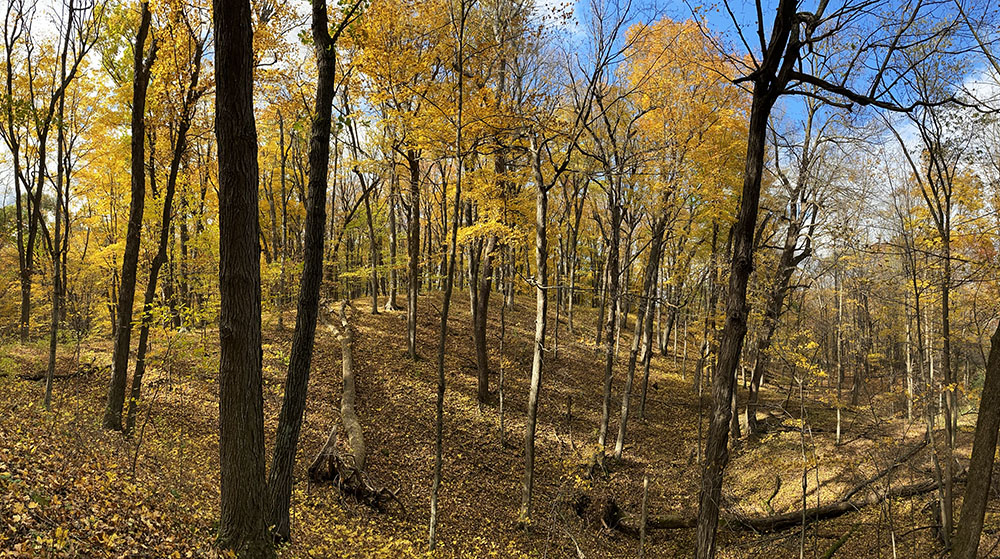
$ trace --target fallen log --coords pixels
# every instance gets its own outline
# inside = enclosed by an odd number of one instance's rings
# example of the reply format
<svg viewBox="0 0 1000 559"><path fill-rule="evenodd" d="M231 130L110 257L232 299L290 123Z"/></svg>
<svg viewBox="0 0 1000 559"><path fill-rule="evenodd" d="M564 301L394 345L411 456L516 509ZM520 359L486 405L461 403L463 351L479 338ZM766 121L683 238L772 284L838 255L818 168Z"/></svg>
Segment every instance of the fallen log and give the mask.
<svg viewBox="0 0 1000 559"><path fill-rule="evenodd" d="M912 484L894 487L885 492L873 492L859 498L842 499L829 504L766 517L735 518L727 519L732 528L740 527L759 532L772 532L795 526L799 526L821 520L832 519L865 507L878 504L887 499L911 497L931 492L937 489L937 483L933 479Z"/></svg>
<svg viewBox="0 0 1000 559"><path fill-rule="evenodd" d="M105 366L95 366L92 361L91 363L79 366L76 370L68 372L54 374L52 379L65 379L94 374L111 367ZM17 376L22 380L29 381L40 381L45 379L46 375L46 371L39 371L34 373L23 373Z"/></svg>
<svg viewBox="0 0 1000 559"><path fill-rule="evenodd" d="M340 308L340 326L331 328L342 346L342 370L343 384L341 402L341 419L347 438L349 453L341 452L337 445L339 426L335 422L323 446L307 470L311 483L322 483L328 481L335 483L342 495L350 495L356 500L383 512L394 501L405 515L405 510L396 492L374 486L368 481L365 471L367 452L363 432L355 409L356 395L353 361L353 329L349 321L352 315L347 313L349 303L345 301Z"/></svg>
<svg viewBox="0 0 1000 559"><path fill-rule="evenodd" d="M841 498L841 500L848 500L856 494L868 486L889 474L897 468L908 461L928 444L926 440L913 447L903 455L894 460L892 464L875 475L854 486L846 493Z"/></svg>
<svg viewBox="0 0 1000 559"><path fill-rule="evenodd" d="M728 515L723 518L724 524L731 530L763 532L774 532L793 527L810 524L817 521L832 519L868 506L876 505L888 499L912 497L933 492L937 489L937 482L932 479L920 482L893 487L887 491L870 493L862 497L846 498L824 505L763 517L741 517L737 515ZM680 513L652 517L648 520L647 529L669 530L694 528L697 523L697 515ZM623 519L614 528L626 534L634 536L640 532L639 527ZM964 478L964 473L953 478L957 481Z"/></svg>

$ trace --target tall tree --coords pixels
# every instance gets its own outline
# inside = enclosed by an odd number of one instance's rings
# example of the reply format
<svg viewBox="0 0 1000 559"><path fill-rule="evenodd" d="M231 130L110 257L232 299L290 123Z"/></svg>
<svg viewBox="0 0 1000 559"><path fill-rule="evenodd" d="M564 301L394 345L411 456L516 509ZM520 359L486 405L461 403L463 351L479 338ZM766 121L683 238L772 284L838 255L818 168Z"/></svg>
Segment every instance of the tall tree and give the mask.
<svg viewBox="0 0 1000 559"><path fill-rule="evenodd" d="M728 444L736 375L747 327L747 283L753 268L753 253L769 116L778 98L786 94L820 96L835 106L849 107L855 104L905 112L921 106L954 102L954 97L901 101L892 85L904 79L915 66L899 62L902 55L911 44L926 45L934 53L955 52L945 44L956 24L946 18L939 21L940 13L923 3L908 4L883 20L872 12L867 1L849 1L827 13L828 1L820 0L812 11L804 10L802 0L779 0L771 27L770 39L766 37L762 0L756 0L758 51L749 52L747 75L734 81L741 84L750 83L752 98L743 186L737 220L733 233L733 248L726 305L726 320L721 336L717 367L712 383L712 408L706 440L697 525L696 558L714 559L723 474L729 459ZM833 52L845 63L840 67L827 58L822 67L837 68L830 76L817 75L803 68L802 55L816 57L827 51ZM859 25L879 30L847 49L830 44ZM750 41L737 29L742 42L750 50ZM813 88L812 92L803 92L802 86Z"/></svg>
<svg viewBox="0 0 1000 559"><path fill-rule="evenodd" d="M798 152L796 175L791 180L781 167L778 141L775 137L775 170L781 186L787 195L786 212L782 221L787 223L785 238L782 244L777 269L766 297L762 331L757 337L753 348L752 371L746 407L747 428L750 434L756 434L759 430L756 416L761 382L770 362L770 348L783 310L786 297L791 289L790 281L797 268L812 252L812 241L819 205L815 195L820 181L817 169L821 155L821 148L829 139L823 137L824 126L817 122L815 132L813 127L820 105L817 100L807 99L806 104L806 117L801 147Z"/></svg>
<svg viewBox="0 0 1000 559"><path fill-rule="evenodd" d="M118 297L114 347L112 359L112 374L103 421L104 428L122 431L122 414L125 396L131 340L132 317L146 188L145 165L145 112L148 87L157 50L156 39L152 38L147 52L146 41L150 33L151 14L148 1L142 3L140 21L133 47L133 84L131 116L131 196L129 217L125 248L123 256Z"/></svg>
<svg viewBox="0 0 1000 559"><path fill-rule="evenodd" d="M454 57L456 74L455 136L454 140L456 180L447 266L447 274L445 280L440 323L440 334L437 355L437 383L435 417L435 455L432 485L429 532L429 546L432 551L436 548L440 485L442 481L443 441L443 413L446 384L444 365L449 314L455 275L459 225L461 220L463 168L464 164L463 127L466 27L469 9L472 3L465 0L458 0L457 5L450 6L450 18L456 42ZM442 199L446 197L447 189L443 189ZM443 200L443 213L446 209L446 201Z"/></svg>
<svg viewBox="0 0 1000 559"><path fill-rule="evenodd" d="M217 67L227 69L216 76L215 123L218 152L219 200L219 277L220 299L219 330L220 341L219 394L221 494L219 533L219 547L235 551L238 557L252 559L274 557L274 552L267 530L267 491L265 479L265 465L262 384L261 301L257 142L256 126L253 105L253 28L249 0L213 0L213 22L215 37L215 60Z"/></svg>
<svg viewBox="0 0 1000 559"><path fill-rule="evenodd" d="M181 72L188 72L188 82L178 94L182 100L176 120L171 125L176 127L170 135L173 143L164 194L161 221L156 252L151 263L144 296L136 358L124 428L127 434L134 429L138 401L141 395L142 382L145 372L149 333L160 271L167 262L173 210L173 203L182 162L187 153L188 135L194 117L197 103L204 91L199 85L199 81L205 38L194 36L194 30L186 19L180 26L184 28L185 38L179 40L182 44L172 46L181 50L190 50L184 53L185 67ZM150 174L155 173L155 169L150 169Z"/></svg>
<svg viewBox="0 0 1000 559"><path fill-rule="evenodd" d="M15 196L15 234L18 253L18 268L21 293L19 328L21 342L29 340L32 302L31 292L35 265L36 246L40 232L48 236L47 225L42 212L44 184L50 179L48 148L48 139L56 120L56 113L69 86L77 76L81 64L98 39L99 18L91 6L82 6L68 0L64 4L67 19L59 23L55 60L59 62L51 65L52 78L44 77L45 66L36 63L38 55L33 29L37 6L35 2L11 0L4 13L3 41L4 53L4 90L0 105L4 112L0 135L10 152ZM46 81L49 87L41 87Z"/></svg>
<svg viewBox="0 0 1000 559"><path fill-rule="evenodd" d="M315 106L310 137L309 158L309 188L305 229L305 243L295 328L285 385L285 394L278 422L275 445L268 481L269 507L268 524L279 541L287 541L290 537L290 506L295 456L305 407L319 305L319 294L322 283L332 110L336 89L335 75L336 65L336 41L360 8L361 2L357 1L348 8L334 33L330 34L326 0L315 0L312 5L312 34L318 69Z"/></svg>

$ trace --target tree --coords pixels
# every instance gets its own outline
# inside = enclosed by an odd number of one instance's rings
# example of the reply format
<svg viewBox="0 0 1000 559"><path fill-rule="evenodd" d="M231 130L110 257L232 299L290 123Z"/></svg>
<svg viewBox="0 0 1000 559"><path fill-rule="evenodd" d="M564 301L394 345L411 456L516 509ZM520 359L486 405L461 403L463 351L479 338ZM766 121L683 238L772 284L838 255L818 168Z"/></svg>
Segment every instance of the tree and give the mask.
<svg viewBox="0 0 1000 559"><path fill-rule="evenodd" d="M168 262L168 251L173 213L173 204L182 162L187 153L189 131L194 118L197 104L205 89L199 86L199 82L205 38L197 35L192 23L186 20L172 22L182 29L172 30L176 44L165 47L177 51L172 60L183 59L186 63L184 69L176 68L179 82L187 77L188 83L180 86L180 90L172 93L182 100L175 121L170 121L172 146L163 201L159 235L155 254L151 263L143 303L137 352L124 429L126 433L131 433L134 427L137 403L140 397L145 368L149 334L158 280L161 269ZM155 167L149 173L155 173ZM177 33L183 34L178 38Z"/></svg>
<svg viewBox="0 0 1000 559"><path fill-rule="evenodd" d="M601 79L610 65L620 57L622 51L616 41L629 15L627 8L613 15L598 11L593 16L592 26L596 30L591 58L592 64L578 80L571 68L567 77L570 85L571 107L560 107L557 95L543 90L539 91L539 96L545 95L541 106L532 108L526 128L528 165L536 191L535 202L535 273L531 281L534 288L536 301L535 326L524 441L525 471L523 480L520 517L523 522L531 520L537 414L541 387L548 304L548 221L548 193L568 170L591 118ZM522 87L545 81L544 72L551 69L540 64L531 68L532 74L524 74ZM562 117L568 111L569 118Z"/></svg>
<svg viewBox="0 0 1000 559"><path fill-rule="evenodd" d="M466 31L468 12L471 3L467 4L466 0L459 0L457 6L451 5L450 10L451 27L456 41L454 49L455 70L457 75L455 98L455 137L454 141L456 181L451 226L451 235L440 322L440 334L437 355L437 382L435 416L435 456L432 485L429 533L429 548L434 551L437 540L438 502L442 476L443 444L443 413L446 384L444 365L449 314L454 282L459 227L461 210L463 169L464 164L463 125ZM443 198L447 189L443 189ZM446 210L446 202L442 209Z"/></svg>
<svg viewBox="0 0 1000 559"><path fill-rule="evenodd" d="M252 559L273 557L274 553L267 531L267 490L265 480L264 431L262 389L260 250L259 242L257 136L253 107L253 35L250 2L246 0L213 0L216 66L228 69L216 76L215 121L218 150L219 206L220 309L219 324L220 345L219 390L221 493L219 544L221 548L234 550L238 556Z"/></svg>
<svg viewBox="0 0 1000 559"><path fill-rule="evenodd" d="M762 328L754 345L752 361L753 365L746 408L747 428L750 434L758 434L759 428L756 417L760 385L770 360L770 347L782 313L786 298L791 290L790 281L798 266L811 255L813 234L815 230L819 208L818 191L822 186L820 177L823 145L831 140L824 136L826 125L817 121L817 112L823 107L815 99L806 99L806 116L801 147L797 155L795 177L790 179L787 173L781 169L779 143L775 137L775 167L779 182L788 198L782 221L787 223L785 237L781 247L778 266L766 298Z"/></svg>
<svg viewBox="0 0 1000 559"><path fill-rule="evenodd" d="M86 17L87 8L66 1L66 20L60 23L56 56L49 59L52 78L43 77L42 72L45 66L37 64L39 55L32 31L37 5L20 0L12 0L4 13L4 96L0 104L4 112L0 135L11 153L15 200L16 243L18 250L18 268L21 292L20 315L20 340L25 343L29 340L32 302L31 293L35 264L36 244L40 232L47 236L47 225L42 213L44 184L49 177L47 148L49 136L56 121L56 113L69 86L77 76L81 64L98 39L98 17Z"/></svg>
<svg viewBox="0 0 1000 559"><path fill-rule="evenodd" d="M46 409L50 408L55 367L59 325L64 312L66 281L66 257L69 247L70 216L69 205L71 178L73 171L73 150L77 135L66 131L76 119L75 104L71 100L70 115L66 110L67 87L73 79L69 72L74 72L82 57L90 48L96 39L96 15L91 11L88 19L88 8L75 5L74 0L67 0L64 4L64 16L59 57L58 83L64 84L62 91L58 94L58 101L54 119L57 133L56 170L54 185L56 192L55 206L54 233L50 236L47 228L42 227L53 263L49 355L46 377L44 404ZM42 183L38 182L37 188L41 193Z"/></svg>
<svg viewBox="0 0 1000 559"><path fill-rule="evenodd" d="M122 413L125 397L131 336L132 317L146 188L145 165L145 107L152 66L156 58L157 46L153 37L147 53L146 41L151 27L151 14L148 1L142 3L140 21L133 47L133 84L131 115L131 200L125 249L123 256L117 307L117 323L112 363L112 375L103 422L104 428L122 431Z"/></svg>
<svg viewBox="0 0 1000 559"><path fill-rule="evenodd" d="M942 350L940 363L944 386L945 415L944 420L948 453L944 460L945 471L944 475L945 493L943 507L943 538L945 545L949 545L953 526L952 481L953 457L956 441L958 414L958 404L955 392L957 381L952 367L951 299L953 287L953 217L962 200L960 196L961 166L970 148L970 136L953 134L952 130L960 129L958 115L944 107L925 107L905 114L907 119L919 133L920 156L914 157L899 132L890 127L898 141L925 203L938 237L940 265L939 287L941 300L940 307ZM947 87L950 76L921 68L913 79L913 85L922 97L940 96Z"/></svg>
<svg viewBox="0 0 1000 559"><path fill-rule="evenodd" d="M827 3L821 0L813 11L803 11L800 0L779 0L771 28L771 37L766 39L763 17L758 17L759 52L749 52L750 61L747 74L734 81L751 84L752 94L745 173L737 220L733 235L733 247L726 304L726 320L721 335L718 363L712 383L712 408L705 446L705 461L700 491L697 529L696 556L700 559L715 557L717 528L723 476L729 457L728 443L737 368L747 328L747 283L753 268L754 245L768 122L771 111L780 96L790 94L825 97L834 106L846 107L856 104L903 112L912 111L915 107L955 102L954 97L900 101L891 86L911 72L913 65L893 65L911 44L928 44L939 53L946 50L945 41L955 24L915 26L911 22L929 23L935 15L932 8L919 3L908 7L904 14L893 13L890 20L873 22L873 28L881 30L848 49L840 49L838 56L824 60L823 67L838 69L833 75L826 77L803 70L802 58L815 56L853 26L863 25L872 12L865 2L848 2L827 13ZM749 51L750 43L740 30L738 34ZM763 14L762 2L757 0L757 14ZM871 75L855 68L875 68ZM804 84L819 93L801 90ZM868 48L874 44L890 46L884 48ZM837 66L833 60L844 62L844 66Z"/></svg>
<svg viewBox="0 0 1000 559"><path fill-rule="evenodd" d="M319 295L322 281L326 217L326 204L333 100L335 96L336 40L356 16L362 2L356 2L347 9L333 34L329 30L327 6L325 0L315 0L312 6L312 35L318 70L315 104L310 138L309 159L309 192L305 230L304 268L301 276L295 329L285 385L285 394L279 418L276 439L268 481L269 511L267 519L276 539L286 542L290 537L290 503L293 481L293 468L306 400L319 305Z"/></svg>

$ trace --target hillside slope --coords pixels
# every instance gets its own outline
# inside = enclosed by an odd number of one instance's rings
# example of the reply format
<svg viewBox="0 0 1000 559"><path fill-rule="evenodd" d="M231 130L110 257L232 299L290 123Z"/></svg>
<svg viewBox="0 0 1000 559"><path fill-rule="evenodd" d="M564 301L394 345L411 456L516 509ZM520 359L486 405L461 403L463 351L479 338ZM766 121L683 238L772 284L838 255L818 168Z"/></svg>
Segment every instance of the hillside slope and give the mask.
<svg viewBox="0 0 1000 559"><path fill-rule="evenodd" d="M439 557L638 557L638 539L603 522L610 500L625 514L624 524L637 525L644 476L650 477L649 514L691 516L697 508L699 415L709 408L707 398L700 403L691 385L697 342L692 333L684 377L681 358L654 356L646 421L631 418L624 459L591 477L584 466L594 450L601 405L602 356L594 343L594 312L581 307L574 335L560 323L558 352L552 339L546 357L538 425L535 518L530 527L517 524L523 469L523 425L534 318L533 306L521 298L508 314L505 350L505 445L501 443L498 401L481 409L475 399L475 371L467 294L456 292L448 340L443 480ZM0 557L211 557L218 503L217 333L210 331L157 335L136 434L131 441L99 429L108 377L107 369L57 380L52 413L41 410L42 383L19 379L44 366L43 346L4 346L0 375ZM381 513L340 497L336 487L308 485L304 470L339 417L340 347L331 331L319 329L293 497L292 543L281 550L281 557L405 557L425 554L433 456L433 418L440 301L432 295L420 300L417 362L405 357L405 314L368 314L368 300L357 300L355 359L359 414L368 440L370 481L397 492L406 510ZM771 431L761 439L738 442L727 476L724 508L730 518L762 516L830 502L922 441L923 426L896 415L846 412L844 445L834 445L834 416L823 389L813 389L803 396L770 386L762 392ZM797 556L803 542L806 555L820 557L839 544L836 557L870 557L879 550L901 557L927 557L935 551L927 496L888 501L807 528L804 539L799 529L764 535L722 527L722 558ZM274 316L265 323L265 415L273 434L292 331L276 331ZM682 557L691 552L693 529L651 531L645 557ZM929 479L931 454L925 449L865 491ZM623 327L611 432L616 433L631 328ZM108 363L111 342L93 339L84 343L81 362ZM489 335L492 369L499 369L499 305L493 305ZM77 371L68 346L57 373ZM961 455L968 456L970 434L961 433ZM803 409L805 433L797 427ZM988 530L997 520L988 515Z"/></svg>

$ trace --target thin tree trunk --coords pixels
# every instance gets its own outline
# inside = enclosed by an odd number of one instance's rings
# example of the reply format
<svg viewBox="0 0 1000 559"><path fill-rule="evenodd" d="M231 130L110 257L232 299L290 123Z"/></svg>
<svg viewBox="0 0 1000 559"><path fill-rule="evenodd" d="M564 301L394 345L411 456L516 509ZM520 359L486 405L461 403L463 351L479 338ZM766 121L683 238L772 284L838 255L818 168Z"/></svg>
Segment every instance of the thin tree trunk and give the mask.
<svg viewBox="0 0 1000 559"><path fill-rule="evenodd" d="M659 266L660 252L666 223L664 218L659 218L654 225L650 244L648 260L644 271L643 286L640 299L636 309L636 317L632 344L630 349L625 388L622 397L622 410L614 453L616 459L621 460L630 410L631 394L640 347L644 350L643 361L645 361L647 352L646 347L649 341L646 331L651 330L653 314L651 302L655 289L657 270Z"/></svg>
<svg viewBox="0 0 1000 559"><path fill-rule="evenodd" d="M177 132L165 190L161 220L161 227L156 253L152 261L144 297L136 362L126 416L125 433L131 433L134 427L136 406L141 394L141 387L144 374L150 324L152 320L152 312L159 272L163 265L167 263L167 252L171 229L172 207L180 166L187 147L187 135L200 92L198 85L203 45L199 42L196 46L191 77Z"/></svg>
<svg viewBox="0 0 1000 559"><path fill-rule="evenodd" d="M621 209L616 196L611 196L609 200L611 214L608 234L610 239L608 249L608 308L604 351L605 355L602 407L602 413L598 433L597 449L602 465L606 454L605 449L610 418L610 414L615 353L618 338L617 331L619 316L619 283L620 279L619 262L619 233L621 222Z"/></svg>
<svg viewBox="0 0 1000 559"><path fill-rule="evenodd" d="M456 263L457 239L461 208L461 197L464 161L462 140L463 142L464 54L465 27L467 10L465 0L460 0L458 7L460 11L457 24L458 28L457 63L458 72L457 89L457 122L455 134L456 168L456 186L454 198L454 212L452 223L450 249L441 315L440 336L437 357L437 389L435 423L435 457L432 487L429 532L429 547L433 551L436 545L437 535L439 489L442 481L443 441L443 412L446 383L444 367L449 312L453 288Z"/></svg>
<svg viewBox="0 0 1000 559"><path fill-rule="evenodd" d="M474 317L474 338L477 363L477 398L480 403L487 403L489 396L489 363L487 349L487 331L488 305L492 284L493 268L492 261L497 242L496 236L492 236L488 239L480 267L480 277L478 287L470 284L470 290L478 289L478 295L476 299L476 311Z"/></svg>
<svg viewBox="0 0 1000 559"><path fill-rule="evenodd" d="M323 271L327 195L332 106L335 95L335 38L329 35L327 7L325 0L314 0L312 7L312 32L318 71L315 107L310 134L308 191L303 270L300 282L295 328L285 385L285 394L278 420L275 444L268 481L269 510L268 521L276 540L287 541L290 537L290 507L295 457L307 395ZM338 32L351 17L352 10L345 17ZM345 359L345 377L348 365Z"/></svg>
<svg viewBox="0 0 1000 559"><path fill-rule="evenodd" d="M535 280L536 305L535 332L533 347L533 355L525 431L525 471L522 490L522 499L520 516L523 521L530 521L532 509L532 493L534 477L535 434L536 430L538 403L542 380L543 356L547 309L547 293L545 289L547 280L547 194L541 173L540 164L536 157L534 164L534 174L538 190L536 197L536 225L535 252L536 269Z"/></svg>
<svg viewBox="0 0 1000 559"><path fill-rule="evenodd" d="M799 242L800 228L796 222L790 222L788 227L776 274L767 299L762 329L754 349L754 365L749 388L746 410L747 427L750 434L758 433L759 429L756 414L758 406L759 389L770 360L769 350L778 326L791 278L796 268L798 258L794 254Z"/></svg>
<svg viewBox="0 0 1000 559"><path fill-rule="evenodd" d="M64 151L66 147L64 118L65 96L60 96L58 112L57 152L56 205L52 255L53 269L53 286L51 300L51 317L48 364L46 374L45 383L44 406L47 411L51 406L52 388L55 370L60 308L62 300L63 278L61 273L64 269L60 257L64 250L62 231L63 182L66 181L66 194L68 198L68 177L65 176ZM66 66L65 51L61 61L61 77L65 80ZM73 12L71 3L70 11L70 20L67 24L68 28L72 28L72 22Z"/></svg>
<svg viewBox="0 0 1000 559"><path fill-rule="evenodd" d="M409 150L407 154L410 176L410 191L408 227L408 246L409 268L407 310L407 347L408 355L411 360L417 360L416 343L417 319L417 301L419 274L420 228L420 175L419 160L415 151Z"/></svg>
<svg viewBox="0 0 1000 559"><path fill-rule="evenodd" d="M371 274L370 278L372 303L371 314L379 314L378 305L378 272L377 268L378 252L371 208L370 199L372 189L368 189L364 196L364 200L366 211L369 240Z"/></svg>
<svg viewBox="0 0 1000 559"><path fill-rule="evenodd" d="M156 47L154 39L147 55L145 46L150 27L151 16L148 1L142 3L142 14L134 48L134 67L131 121L131 198L129 219L122 268L117 309L117 323L112 366L112 375L103 422L105 428L122 431L122 412L124 403L131 336L132 317L145 195L144 151L145 133L145 106L152 65L155 59Z"/></svg>
<svg viewBox="0 0 1000 559"><path fill-rule="evenodd" d="M389 256L390 264L389 269L390 279L388 300L385 307L387 311L395 311L400 309L397 300L398 287L399 283L397 268L397 238L398 234L397 213L397 185L396 180L394 177L388 201L389 207Z"/></svg>

